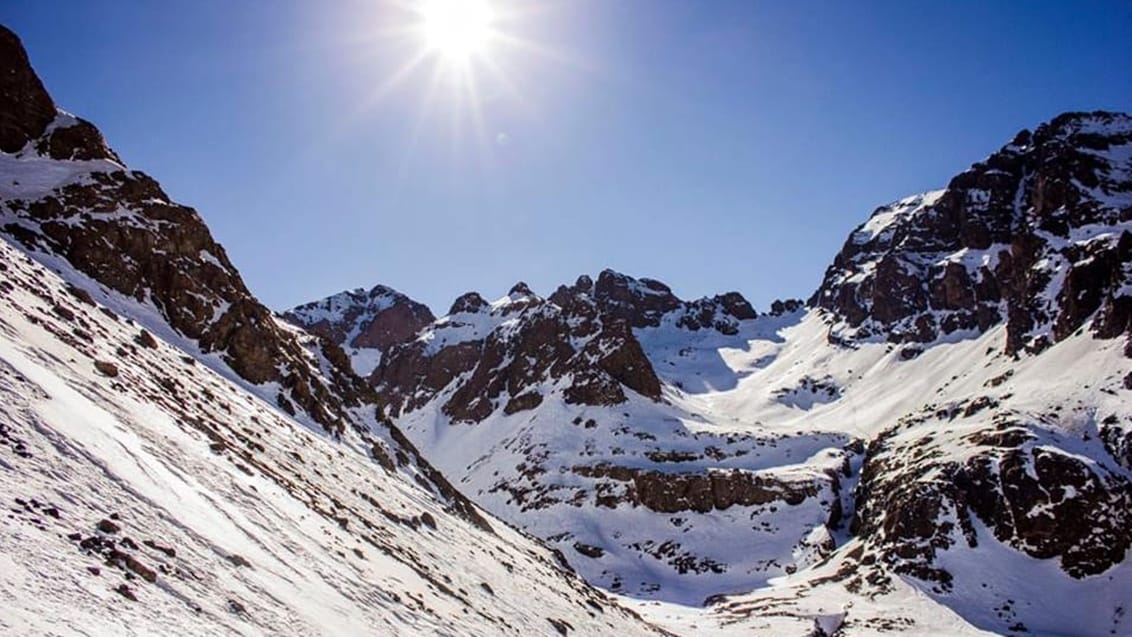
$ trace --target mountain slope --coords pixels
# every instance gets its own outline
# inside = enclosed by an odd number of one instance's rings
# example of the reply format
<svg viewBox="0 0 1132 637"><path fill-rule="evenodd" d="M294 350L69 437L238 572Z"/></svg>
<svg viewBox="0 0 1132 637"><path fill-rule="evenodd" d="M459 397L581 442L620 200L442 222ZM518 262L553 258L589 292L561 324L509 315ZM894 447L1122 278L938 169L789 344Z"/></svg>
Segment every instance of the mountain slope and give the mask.
<svg viewBox="0 0 1132 637"><path fill-rule="evenodd" d="M33 72L15 35L0 27L0 249L0 488L7 512L0 520L0 627L7 634L545 634L660 633L582 582L538 542L484 516L419 455L411 443L376 411L374 392L353 372L340 349L280 321L252 296L194 211L170 202L153 179L125 168L90 124L57 110Z"/></svg>
<svg viewBox="0 0 1132 637"><path fill-rule="evenodd" d="M18 151L0 154L0 234L7 235L33 254L58 255L81 273L153 310L155 330L165 330L181 346L299 419L339 438L349 437L386 467L397 457L397 465L424 482L456 512L478 519L471 504L423 459L409 441L378 412L374 392L351 369L343 350L326 340L313 338L281 321L252 295L195 210L170 201L156 181L140 172L126 169L93 125L57 109L30 67L19 41L10 31L0 29L0 111L25 117L18 130L27 135ZM34 138L35 122L49 122Z"/></svg>
<svg viewBox="0 0 1132 637"><path fill-rule="evenodd" d="M138 318L153 318L142 305L103 289L56 260L62 279L0 240L4 278L0 302L0 476L7 514L0 521L0 586L6 599L0 625L7 633L224 634L334 634L374 631L384 634L559 634L555 623L566 623L582 634L655 633L562 568L551 553L498 523L491 532L453 515L418 483L381 470L362 454L307 430L278 410L139 326Z"/></svg>

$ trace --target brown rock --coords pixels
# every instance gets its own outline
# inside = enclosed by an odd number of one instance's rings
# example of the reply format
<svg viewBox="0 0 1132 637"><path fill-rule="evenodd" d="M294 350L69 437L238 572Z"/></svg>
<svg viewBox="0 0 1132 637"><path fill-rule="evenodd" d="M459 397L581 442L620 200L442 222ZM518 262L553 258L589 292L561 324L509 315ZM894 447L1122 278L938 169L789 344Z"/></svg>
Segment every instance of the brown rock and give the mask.
<svg viewBox="0 0 1132 637"><path fill-rule="evenodd" d="M56 109L53 101L32 69L25 51L18 37L5 27L0 26L0 151L11 153L19 151L26 143L39 137L56 116Z"/></svg>
<svg viewBox="0 0 1132 637"><path fill-rule="evenodd" d="M98 530L107 534L114 534L120 532L120 526L114 522L108 519L102 519L97 526Z"/></svg>

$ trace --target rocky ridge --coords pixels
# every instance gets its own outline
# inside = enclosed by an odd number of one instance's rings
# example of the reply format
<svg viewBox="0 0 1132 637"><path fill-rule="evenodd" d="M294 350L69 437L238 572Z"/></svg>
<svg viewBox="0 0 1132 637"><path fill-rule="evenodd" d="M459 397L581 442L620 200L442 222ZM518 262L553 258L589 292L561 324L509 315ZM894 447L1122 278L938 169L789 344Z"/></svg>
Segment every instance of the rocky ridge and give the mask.
<svg viewBox="0 0 1132 637"><path fill-rule="evenodd" d="M676 297L666 285L651 279L637 279L606 269L595 280L583 275L571 286L561 286L545 300L520 282L503 298L490 304L475 292L457 298L448 314L406 342L391 347L370 378L392 415L420 406L448 387L451 391L443 411L457 422L480 422L501 406L508 414L528 410L542 402L541 384L561 382L567 403L593 406L621 404L627 400L626 389L652 400L661 400L660 383L632 330L661 324L662 319L673 319L679 327L690 331L711 330L730 335L737 334L741 322L758 316L745 299L736 292L687 302Z"/></svg>

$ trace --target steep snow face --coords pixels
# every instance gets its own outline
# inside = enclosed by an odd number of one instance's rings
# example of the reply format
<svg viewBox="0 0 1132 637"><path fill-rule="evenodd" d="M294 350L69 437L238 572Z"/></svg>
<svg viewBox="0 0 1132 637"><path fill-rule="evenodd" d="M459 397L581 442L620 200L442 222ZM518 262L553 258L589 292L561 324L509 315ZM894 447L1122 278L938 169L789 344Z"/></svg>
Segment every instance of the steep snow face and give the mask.
<svg viewBox="0 0 1132 637"><path fill-rule="evenodd" d="M370 457L362 439L348 429L340 442L328 440L320 427L306 428L262 398L275 396L271 387L242 385L217 357L189 347L149 307L106 289L50 256L38 255L57 270L53 272L0 239L0 487L7 515L0 517L0 587L5 599L0 628L5 634L280 634L471 634L558 635L567 627L578 634L654 634L658 632L581 582L546 549L499 523L474 523L428 492L429 481L407 457L385 470Z"/></svg>
<svg viewBox="0 0 1132 637"><path fill-rule="evenodd" d="M342 346L350 358L354 372L363 377L371 375L380 362L382 354L391 346L409 339L418 331L436 319L427 307L390 288L379 285L367 291L361 288L336 294L322 300L295 307L283 315L289 321Z"/></svg>
<svg viewBox="0 0 1132 637"><path fill-rule="evenodd" d="M883 340L913 344L973 337L1004 321L1008 327L1008 350L1040 350L1073 333L1099 312L1091 329L1104 339L1127 334L1132 311L1132 215L1132 116L1099 112L1064 114L1033 132L1023 131L1010 144L953 179L947 189L905 199L879 209L849 237L812 301L837 319L831 334L842 341Z"/></svg>

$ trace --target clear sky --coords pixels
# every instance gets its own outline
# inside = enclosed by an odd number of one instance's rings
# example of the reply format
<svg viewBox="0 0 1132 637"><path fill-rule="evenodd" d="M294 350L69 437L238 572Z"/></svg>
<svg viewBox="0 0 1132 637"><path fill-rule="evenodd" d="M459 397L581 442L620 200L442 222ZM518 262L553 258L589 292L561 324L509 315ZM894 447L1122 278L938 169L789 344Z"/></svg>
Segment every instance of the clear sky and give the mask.
<svg viewBox="0 0 1132 637"><path fill-rule="evenodd" d="M878 204L937 187L1014 136L1065 110L1132 110L1132 1L1006 1L777 2L709 0L495 0L492 41L464 65L433 50L411 66L426 45L412 9L379 0L3 0L0 21L20 33L43 80L62 107L95 122L130 166L153 174L176 200L198 208L255 293L277 310L348 288L384 282L444 312L457 294L474 289L498 297L520 278L545 296L561 283L606 267L663 280L685 298L737 289L763 309L775 297L808 297L845 238Z"/></svg>

